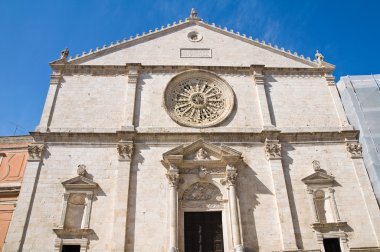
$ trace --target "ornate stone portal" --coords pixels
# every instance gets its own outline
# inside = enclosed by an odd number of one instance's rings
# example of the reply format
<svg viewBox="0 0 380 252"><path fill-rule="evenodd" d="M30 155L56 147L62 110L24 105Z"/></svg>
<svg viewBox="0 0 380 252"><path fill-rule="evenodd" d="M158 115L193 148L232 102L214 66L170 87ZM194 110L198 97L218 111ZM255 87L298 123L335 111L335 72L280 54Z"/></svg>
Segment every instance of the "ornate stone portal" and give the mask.
<svg viewBox="0 0 380 252"><path fill-rule="evenodd" d="M245 251L241 239L239 216L239 210L235 186L236 186L238 171L237 167L242 160L241 153L222 145L218 146L204 142L201 138L199 140L185 147L182 145L171 150L163 154L163 164L166 168L170 191L170 197L169 201L170 209L170 234L169 245L170 251L176 251L184 245L184 238L177 239L183 237L184 231L183 216L185 212L221 211L223 215L228 216L230 223L223 223L223 236L227 239L231 239L226 243L233 244L234 251ZM200 153L205 154L201 156L206 158L200 158ZM196 172L188 172L193 169ZM178 194L183 195L178 198Z"/></svg>
<svg viewBox="0 0 380 252"><path fill-rule="evenodd" d="M223 121L232 111L234 104L234 94L231 88L226 82L216 75L206 71L190 70L182 73L173 78L169 83L164 94L164 105L171 118L178 123L184 126L197 127L199 128L213 126Z"/></svg>

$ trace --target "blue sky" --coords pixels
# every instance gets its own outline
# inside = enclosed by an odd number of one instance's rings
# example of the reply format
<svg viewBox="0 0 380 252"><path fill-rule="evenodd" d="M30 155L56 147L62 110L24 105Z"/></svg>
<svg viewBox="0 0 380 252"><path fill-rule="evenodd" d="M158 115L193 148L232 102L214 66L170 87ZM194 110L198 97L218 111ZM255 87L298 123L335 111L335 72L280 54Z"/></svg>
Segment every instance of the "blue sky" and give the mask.
<svg viewBox="0 0 380 252"><path fill-rule="evenodd" d="M19 134L25 134L34 130L39 121L49 85L51 70L48 63L58 58L61 50L68 46L71 55L127 37L186 18L191 8L195 7L198 11L198 15L206 21L215 23L260 39L313 58L317 48L323 53L326 61L336 65L335 75L338 80L341 75L360 75L380 73L379 67L380 57L380 21L378 15L380 7L380 1L374 0L360 1L350 0L346 1L308 0L253 0L241 1L235 0L195 1L173 0L157 1L138 0L96 0L36 1L0 0L0 105L2 112L0 119L0 136Z"/></svg>

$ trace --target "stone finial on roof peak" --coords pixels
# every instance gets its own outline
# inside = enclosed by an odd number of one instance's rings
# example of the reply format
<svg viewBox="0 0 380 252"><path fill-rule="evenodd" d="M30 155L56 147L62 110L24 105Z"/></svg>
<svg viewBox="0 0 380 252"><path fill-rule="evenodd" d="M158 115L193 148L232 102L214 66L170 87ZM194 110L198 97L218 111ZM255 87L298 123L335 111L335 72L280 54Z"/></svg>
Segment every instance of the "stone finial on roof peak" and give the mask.
<svg viewBox="0 0 380 252"><path fill-rule="evenodd" d="M68 48L65 48L62 52L61 50L60 56L61 54L60 59L62 59L66 60L69 54L69 52Z"/></svg>
<svg viewBox="0 0 380 252"><path fill-rule="evenodd" d="M195 8L192 8L190 13L189 20L199 20L201 19L197 16L197 12Z"/></svg>
<svg viewBox="0 0 380 252"><path fill-rule="evenodd" d="M320 65L321 67L323 60L324 62L324 56L317 50L315 55L315 59L319 67Z"/></svg>

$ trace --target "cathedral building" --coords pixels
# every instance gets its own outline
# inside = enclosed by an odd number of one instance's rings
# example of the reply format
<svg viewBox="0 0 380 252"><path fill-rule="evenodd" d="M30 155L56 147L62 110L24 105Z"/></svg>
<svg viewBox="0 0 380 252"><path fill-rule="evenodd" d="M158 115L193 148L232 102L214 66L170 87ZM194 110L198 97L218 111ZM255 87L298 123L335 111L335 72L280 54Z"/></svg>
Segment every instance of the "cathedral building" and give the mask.
<svg viewBox="0 0 380 252"><path fill-rule="evenodd" d="M39 126L32 134L34 141L29 148L29 157L20 196L5 243L5 251L66 251L203 252L337 251L380 252L380 212L363 163L361 146L358 142L358 132L348 123L332 75L334 66L325 61L318 51L314 60L204 21L192 10L189 18L90 51L71 58L67 49L61 53L61 58L51 63L52 72L49 90Z"/></svg>

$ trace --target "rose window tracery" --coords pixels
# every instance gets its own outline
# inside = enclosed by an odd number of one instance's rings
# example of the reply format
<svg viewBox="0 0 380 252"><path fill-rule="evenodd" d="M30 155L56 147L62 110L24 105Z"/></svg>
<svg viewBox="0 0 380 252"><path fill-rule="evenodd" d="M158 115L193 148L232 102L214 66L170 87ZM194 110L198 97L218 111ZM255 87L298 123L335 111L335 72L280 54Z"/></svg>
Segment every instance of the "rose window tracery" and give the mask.
<svg viewBox="0 0 380 252"><path fill-rule="evenodd" d="M206 127L214 125L220 122L228 116L232 109L233 105L233 92L226 82L207 72L195 71L191 71L191 73L186 73L178 78L176 78L170 82L165 93L165 104L171 118L184 126L201 127Z"/></svg>

